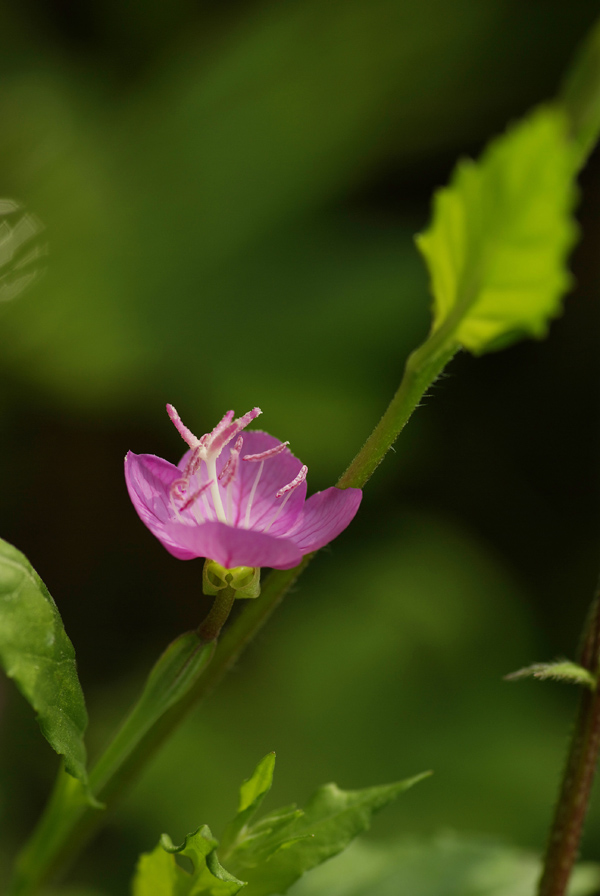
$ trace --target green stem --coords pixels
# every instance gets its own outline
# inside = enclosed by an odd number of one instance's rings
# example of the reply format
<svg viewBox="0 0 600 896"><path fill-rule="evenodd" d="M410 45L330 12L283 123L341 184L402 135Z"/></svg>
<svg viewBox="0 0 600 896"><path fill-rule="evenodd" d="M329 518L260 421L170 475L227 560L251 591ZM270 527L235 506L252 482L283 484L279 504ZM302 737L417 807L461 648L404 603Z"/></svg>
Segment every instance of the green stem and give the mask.
<svg viewBox="0 0 600 896"><path fill-rule="evenodd" d="M215 640L231 608L232 596L226 593L216 600L211 611L196 635L206 652L201 654L201 663L192 677L184 677L185 686L168 693L175 698L160 704L161 709L148 725L149 717L139 712L138 704L90 773L90 787L94 797L111 809L161 745L172 733L194 705L214 688L266 622L312 558L312 554L304 557L302 563L290 570L273 570L264 583L259 598L246 601L245 610L224 632L215 647ZM86 803L81 785L63 772L35 831L19 857L8 896L32 896L42 884L67 866L105 820L107 813L92 808ZM364 486L399 434L426 391L459 348L449 337L450 328L444 325L408 358L402 381L385 414L361 450L336 484L340 488ZM178 681L182 674L173 668L173 674ZM139 701L144 703L148 685Z"/></svg>
<svg viewBox="0 0 600 896"><path fill-rule="evenodd" d="M593 689L583 688L577 717L570 745L554 817L549 837L537 896L565 896L574 864L578 855L580 839L586 815L600 750L600 682ZM598 679L600 671L600 588L594 598L585 628L579 663Z"/></svg>
<svg viewBox="0 0 600 896"><path fill-rule="evenodd" d="M198 636L203 641L209 643L217 639L223 626L227 620L236 598L236 592L233 587L228 586L217 592L213 605L209 613L198 629Z"/></svg>
<svg viewBox="0 0 600 896"><path fill-rule="evenodd" d="M403 377L399 387L382 418L359 452L335 485L340 488L355 487L362 488L371 476L406 424L417 406L430 386L457 352L459 347L456 343L447 344L445 326L431 336L421 347L411 354L407 360Z"/></svg>

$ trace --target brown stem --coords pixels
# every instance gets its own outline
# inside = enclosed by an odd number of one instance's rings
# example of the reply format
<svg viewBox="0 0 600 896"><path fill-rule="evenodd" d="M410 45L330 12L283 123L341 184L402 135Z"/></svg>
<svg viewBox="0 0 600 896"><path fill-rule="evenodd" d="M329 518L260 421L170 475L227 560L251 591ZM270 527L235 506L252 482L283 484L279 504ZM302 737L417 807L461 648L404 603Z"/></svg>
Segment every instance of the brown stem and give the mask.
<svg viewBox="0 0 600 896"><path fill-rule="evenodd" d="M598 682L593 690L585 689L581 697L579 708L545 856L543 870L538 889L538 896L565 896L572 870L578 855L579 846L600 750L600 687ZM600 670L600 586L593 600L584 631L579 663L597 677Z"/></svg>

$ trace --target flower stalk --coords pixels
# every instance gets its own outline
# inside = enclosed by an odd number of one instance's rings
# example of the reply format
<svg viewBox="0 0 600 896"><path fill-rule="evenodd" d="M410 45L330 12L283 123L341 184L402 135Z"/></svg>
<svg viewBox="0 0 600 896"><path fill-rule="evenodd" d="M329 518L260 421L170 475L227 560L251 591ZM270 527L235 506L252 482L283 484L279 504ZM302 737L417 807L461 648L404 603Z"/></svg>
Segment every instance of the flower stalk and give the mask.
<svg viewBox="0 0 600 896"><path fill-rule="evenodd" d="M85 804L79 784L61 770L55 790L36 828L17 861L15 874L8 891L8 896L33 896L45 882L65 869L102 824L129 786L194 705L211 692L242 654L245 648L261 629L314 556L316 549L310 548L295 567L273 569L262 586L260 596L247 602L244 611L218 636L234 601L229 593L218 598L197 633L189 633L204 645L203 661L193 678L151 722L136 729L135 708L123 727L129 726L130 738L124 737L122 728L90 773L90 786L94 797L106 805L103 813ZM334 491L361 488L366 483L405 425L427 390L458 350L449 327L445 326L434 333L408 358L401 383L386 412L356 457L340 478ZM174 480L175 496L181 483ZM271 452L273 443L260 448ZM178 429L188 436L188 431L181 425ZM195 471L183 469L191 477Z"/></svg>
<svg viewBox="0 0 600 896"><path fill-rule="evenodd" d="M207 616L198 628L197 632L200 639L207 643L215 641L218 637L230 613L236 598L236 591L232 586L227 586L217 592L212 607Z"/></svg>
<svg viewBox="0 0 600 896"><path fill-rule="evenodd" d="M600 585L593 600L585 627L580 652L579 664L594 676L596 683L593 689L583 687L578 711L544 859L543 869L538 888L538 896L565 896L573 868L576 861L600 751Z"/></svg>

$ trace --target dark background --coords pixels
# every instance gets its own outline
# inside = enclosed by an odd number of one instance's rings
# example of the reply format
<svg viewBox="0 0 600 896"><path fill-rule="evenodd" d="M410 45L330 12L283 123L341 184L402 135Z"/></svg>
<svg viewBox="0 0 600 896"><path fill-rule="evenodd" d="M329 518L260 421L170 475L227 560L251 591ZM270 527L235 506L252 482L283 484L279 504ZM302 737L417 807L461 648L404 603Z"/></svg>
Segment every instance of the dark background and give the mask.
<svg viewBox="0 0 600 896"><path fill-rule="evenodd" d="M25 552L51 590L74 644L91 715L90 752L95 754L138 689L151 662L171 638L197 624L209 605L201 595L201 562L176 562L141 525L127 499L121 465L127 449L178 459L183 448L163 409L170 400L196 434L210 430L226 410L262 406L264 428L285 440L308 466L310 491L332 485L378 419L399 382L405 357L429 328L427 279L412 237L427 224L431 192L446 181L458 155L476 155L487 140L534 104L552 97L574 52L599 11L597 2L355 0L278 2L55 2L24 0L0 8L0 194L17 200L44 223L48 252L45 275L28 291L0 307L0 534ZM502 682L502 675L533 661L573 654L598 571L599 243L600 168L594 157L582 177L582 241L572 259L576 285L545 343L528 342L480 359L460 355L433 389L366 490L363 506L351 528L320 556L221 688L186 722L73 874L74 878L109 893L124 892L138 851L151 848L164 830L176 840L205 821L217 832L234 807L237 787L265 752L279 752L273 805L302 799L327 779L349 788L391 781L432 767L437 773L377 820L374 837L453 829L489 833L537 850L543 842L576 696L566 685ZM7 863L45 800L57 764L22 699L3 681L0 866ZM593 809L583 855L599 860L600 810Z"/></svg>

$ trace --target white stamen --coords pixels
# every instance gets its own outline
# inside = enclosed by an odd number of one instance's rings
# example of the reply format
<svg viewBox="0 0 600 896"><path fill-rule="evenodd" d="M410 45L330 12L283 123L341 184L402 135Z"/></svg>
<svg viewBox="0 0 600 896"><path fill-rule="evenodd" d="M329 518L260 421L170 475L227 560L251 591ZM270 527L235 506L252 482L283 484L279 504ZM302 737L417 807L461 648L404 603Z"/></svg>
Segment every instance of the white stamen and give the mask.
<svg viewBox="0 0 600 896"><path fill-rule="evenodd" d="M207 474L211 482L211 488L210 490L216 515L218 520L227 524L227 519L223 505L216 474L216 459L212 457L205 461L207 470Z"/></svg>
<svg viewBox="0 0 600 896"><path fill-rule="evenodd" d="M230 455L225 464L219 476L219 480L222 481L222 487L226 489L226 513L228 522L231 524L233 517L233 505L232 484L235 478L239 464L239 458L243 443L243 437L240 435L235 444L230 450Z"/></svg>
<svg viewBox="0 0 600 896"><path fill-rule="evenodd" d="M201 501L204 511L205 517L206 515L207 520L210 520L212 515L211 511L210 506L207 499L207 492L204 490L201 496Z"/></svg>
<svg viewBox="0 0 600 896"><path fill-rule="evenodd" d="M252 505L256 491L264 466L264 460L260 462L260 463L256 477L252 486L246 509L244 524L244 528L250 528L250 517Z"/></svg>
<svg viewBox="0 0 600 896"><path fill-rule="evenodd" d="M284 508L292 493L292 489L285 495L284 499L277 509L275 513L265 529L262 531L266 534L278 518L282 512Z"/></svg>

